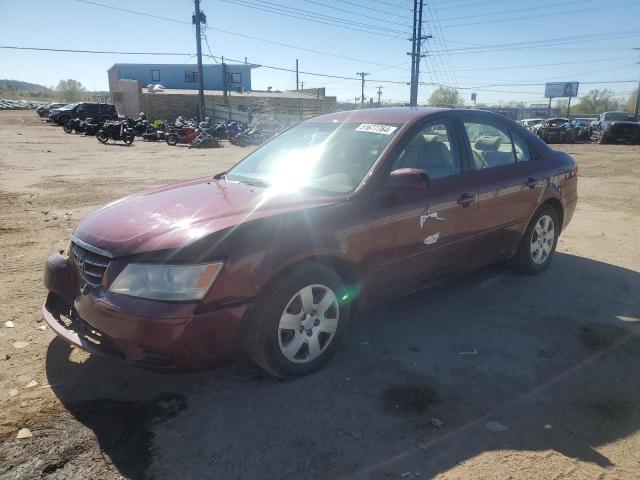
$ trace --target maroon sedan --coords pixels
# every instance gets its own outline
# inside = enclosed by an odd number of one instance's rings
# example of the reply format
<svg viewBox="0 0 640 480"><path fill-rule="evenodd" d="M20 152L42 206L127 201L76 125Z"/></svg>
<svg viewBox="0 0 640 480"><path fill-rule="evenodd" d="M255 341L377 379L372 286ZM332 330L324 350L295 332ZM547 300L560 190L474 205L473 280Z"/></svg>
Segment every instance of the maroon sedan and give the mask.
<svg viewBox="0 0 640 480"><path fill-rule="evenodd" d="M156 369L200 368L239 349L245 349L258 365L280 378L306 374L326 363L345 333L355 304L365 305L408 292L460 272L511 257L519 271L535 275L551 262L559 235L571 219L577 200L577 166L568 154L551 149L529 131L502 116L480 111L435 109L383 108L323 115L298 124L251 153L229 171L140 193L114 202L95 211L74 230L67 256L54 255L48 259L45 280L49 293L42 310L45 320L58 335L83 349Z"/></svg>

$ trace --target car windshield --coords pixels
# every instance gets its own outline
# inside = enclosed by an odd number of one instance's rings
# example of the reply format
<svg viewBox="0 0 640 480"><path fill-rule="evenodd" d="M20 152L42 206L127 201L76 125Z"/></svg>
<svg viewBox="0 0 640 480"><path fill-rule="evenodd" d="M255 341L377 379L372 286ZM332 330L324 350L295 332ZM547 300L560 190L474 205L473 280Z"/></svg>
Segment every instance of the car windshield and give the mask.
<svg viewBox="0 0 640 480"><path fill-rule="evenodd" d="M605 116L604 120L607 121L629 121L634 122L638 121L637 118L630 114L622 112L612 112L610 113L606 113Z"/></svg>
<svg viewBox="0 0 640 480"><path fill-rule="evenodd" d="M252 153L225 174L226 180L253 184L288 191L306 188L332 194L343 194L353 191L360 183L375 161L399 130L399 124L339 123L304 122L286 131Z"/></svg>
<svg viewBox="0 0 640 480"><path fill-rule="evenodd" d="M61 108L59 109L61 110L69 110L74 108L79 104L70 104L65 106Z"/></svg>

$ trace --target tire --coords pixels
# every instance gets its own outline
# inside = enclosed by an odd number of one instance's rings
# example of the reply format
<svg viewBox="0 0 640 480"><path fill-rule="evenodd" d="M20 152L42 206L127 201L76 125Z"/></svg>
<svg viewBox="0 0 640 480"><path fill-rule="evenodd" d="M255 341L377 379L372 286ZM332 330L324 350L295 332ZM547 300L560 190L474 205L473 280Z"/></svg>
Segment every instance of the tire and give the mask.
<svg viewBox="0 0 640 480"><path fill-rule="evenodd" d="M109 138L108 134L103 130L101 129L97 132L96 136L97 140L102 143L105 144L108 142Z"/></svg>
<svg viewBox="0 0 640 480"><path fill-rule="evenodd" d="M122 139L125 144L130 145L134 142L135 136L133 133L134 132L125 131L127 132L123 132Z"/></svg>
<svg viewBox="0 0 640 480"><path fill-rule="evenodd" d="M63 129L66 133L70 134L73 133L73 129L70 124L70 122L67 122L67 123L63 125Z"/></svg>
<svg viewBox="0 0 640 480"><path fill-rule="evenodd" d="M607 142L604 134L601 133L597 138L597 143L600 144L606 144Z"/></svg>
<svg viewBox="0 0 640 480"><path fill-rule="evenodd" d="M321 368L331 357L348 327L350 319L350 305L339 300L346 288L344 282L333 270L318 264L307 264L281 276L260 294L254 307L245 332L245 341L247 352L256 364L274 376L285 379L306 375ZM323 301L327 297L330 307L322 310ZM303 308L302 295L307 299L307 308Z"/></svg>
<svg viewBox="0 0 640 480"><path fill-rule="evenodd" d="M166 139L166 143L169 145L174 146L178 143L178 139L177 135L171 133L167 135Z"/></svg>
<svg viewBox="0 0 640 480"><path fill-rule="evenodd" d="M541 272L548 266L554 255L561 227L559 221L558 215L555 209L549 205L545 205L540 208L533 217L528 226L522 238L521 243L514 259L516 269L521 273L531 275L537 274ZM540 234L541 230L546 232L542 237ZM546 222L551 222L551 228L544 226L550 224ZM552 233L552 238L548 235Z"/></svg>

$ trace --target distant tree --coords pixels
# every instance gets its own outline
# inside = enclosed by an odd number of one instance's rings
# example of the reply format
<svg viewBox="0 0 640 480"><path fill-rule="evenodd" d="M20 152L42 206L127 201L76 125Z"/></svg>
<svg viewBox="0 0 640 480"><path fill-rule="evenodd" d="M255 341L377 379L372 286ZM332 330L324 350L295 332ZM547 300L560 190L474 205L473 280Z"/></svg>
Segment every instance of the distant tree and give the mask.
<svg viewBox="0 0 640 480"><path fill-rule="evenodd" d="M503 106L509 108L522 108L526 106L525 102L521 101L509 101L505 103L504 102Z"/></svg>
<svg viewBox="0 0 640 480"><path fill-rule="evenodd" d="M82 85L80 82L72 79L65 80L61 80L58 84L55 90L56 91L56 95L59 99L68 103L76 102L82 99L83 94L86 93L86 89Z"/></svg>
<svg viewBox="0 0 640 480"><path fill-rule="evenodd" d="M462 99L458 90L453 88L445 87L438 87L432 94L429 99L429 105L436 107L445 107L456 108L464 106L464 100Z"/></svg>
<svg viewBox="0 0 640 480"><path fill-rule="evenodd" d="M560 115L563 116L566 114L568 105L568 100L562 99L555 101L555 108L558 109ZM570 109L573 111L574 109L575 108Z"/></svg>
<svg viewBox="0 0 640 480"><path fill-rule="evenodd" d="M637 93L635 93L630 95L626 102L625 106L627 111L631 113L635 112L636 103L637 99Z"/></svg>
<svg viewBox="0 0 640 480"><path fill-rule="evenodd" d="M618 110L620 105L618 100L614 98L614 94L610 89L597 90L592 90L586 95L581 97L579 102L575 106L572 112L579 114L599 114L603 112L614 110Z"/></svg>

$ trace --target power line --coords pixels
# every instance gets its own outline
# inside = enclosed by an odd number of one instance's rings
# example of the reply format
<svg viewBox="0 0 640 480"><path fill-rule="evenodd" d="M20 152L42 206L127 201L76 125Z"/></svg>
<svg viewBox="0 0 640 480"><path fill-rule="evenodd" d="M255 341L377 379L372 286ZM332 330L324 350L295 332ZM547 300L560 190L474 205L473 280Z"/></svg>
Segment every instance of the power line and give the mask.
<svg viewBox="0 0 640 480"><path fill-rule="evenodd" d="M459 5L455 5L451 6L451 3L454 3L455 0L451 0L453 1L447 2L447 7L436 7L440 10L446 10L473 7L497 3L503 3L509 1L513 0L490 0L482 2L477 2L473 1L469 4ZM434 5L433 4L434 8L438 5Z"/></svg>
<svg viewBox="0 0 640 480"><path fill-rule="evenodd" d="M534 40L521 42L515 42L499 44L481 44L465 42L454 42L461 43L471 46L463 48L449 49L448 52L454 54L460 51L467 53L477 53L477 49L496 49L490 51L497 51L506 47L515 47L512 49L525 48L529 46L540 47L556 46L562 44L580 43L590 41L596 41L604 39L624 37L630 35L632 36L640 33L640 29L636 28L614 31L610 32L605 32L553 38L549 39ZM571 40L577 40L575 43Z"/></svg>
<svg viewBox="0 0 640 480"><path fill-rule="evenodd" d="M187 56L193 56L193 53L184 53L174 52L170 53L164 52L135 52L117 51L85 50L63 49L37 47L29 47L7 46L0 45L0 49L30 50L35 51L50 51L72 53L107 54L136 55L164 55ZM320 77L341 79L355 81L360 81L360 78L305 71L298 71L302 74ZM274 66L270 65L260 64L256 65L262 68L290 72L295 72L295 69ZM379 83L398 84L404 85L407 82L401 81L396 81L379 79L371 80ZM244 61L227 57L226 60L238 63L244 65ZM203 56L210 57L217 59L223 59L219 56L213 56L204 54Z"/></svg>
<svg viewBox="0 0 640 480"><path fill-rule="evenodd" d="M258 41L274 45L285 47L316 54L321 55L348 60L390 68L399 68L394 66L347 56L332 53L298 46L241 33L231 31L223 29L206 26L208 30ZM87 4L114 10L126 13L138 15L192 26L189 22L162 16L149 14L145 12L137 11L108 5L86 0L76 0L76 1Z"/></svg>
<svg viewBox="0 0 640 480"><path fill-rule="evenodd" d="M336 27L359 32L376 34L390 38L405 39L397 35L393 35L392 33L400 34L405 33L398 30L390 29L359 23L346 21L335 17L329 17L336 20L331 21L320 18L328 16L308 13L304 15L290 11L293 9L271 7L245 3L239 0L221 0L223 2L261 11L278 14L284 16ZM349 26L351 24L362 27L363 28L356 28Z"/></svg>
<svg viewBox="0 0 640 480"><path fill-rule="evenodd" d="M407 27L406 23L399 23L390 21L387 19L382 19L382 18L351 10L341 8L334 6L329 5L313 0L304 0L305 2L324 7L334 10L351 14L359 17L363 17L373 19L377 21L384 22L385 24L396 25L403 27Z"/></svg>
<svg viewBox="0 0 640 480"><path fill-rule="evenodd" d="M529 20L535 18L552 17L562 15L575 15L597 10L602 10L602 6L597 6L599 7L583 8L578 10L564 11L543 14L515 17L500 19L496 19L477 22L463 23L460 24L456 23L444 25L443 26L451 28L456 28L466 26L472 26L506 22L521 20ZM607 9L610 9L637 5L637 1L615 5L607 5Z"/></svg>
<svg viewBox="0 0 640 480"><path fill-rule="evenodd" d="M527 64L510 66L488 67L479 68L463 69L458 69L457 72L482 71L505 70L512 69L531 68L535 67L548 66L560 66L576 64L597 63L604 62L608 62L616 60L629 60L631 57L617 57L613 58L591 60L568 62L555 63L535 64Z"/></svg>
<svg viewBox="0 0 640 480"><path fill-rule="evenodd" d="M554 7L559 4L555 1L550 4L544 5L536 5L535 7L531 7L522 9L507 10L497 11L493 11L489 13L484 13L442 18L443 21L464 19L471 18L483 17L508 14L513 13L518 13L522 12L531 11ZM564 2L559 6L565 7L569 5L578 4L583 4L588 2L599 1L601 0L574 0L572 1Z"/></svg>
<svg viewBox="0 0 640 480"><path fill-rule="evenodd" d="M410 21L412 19L406 15L400 15L396 13L391 12L387 10L382 10L378 8L373 8L378 12L382 13L386 15L392 16ZM337 0L338 2L364 8L368 10L372 8L371 5L366 5L359 3L347 0ZM393 8L397 11L397 6ZM503 0L501 1L507 1Z"/></svg>

